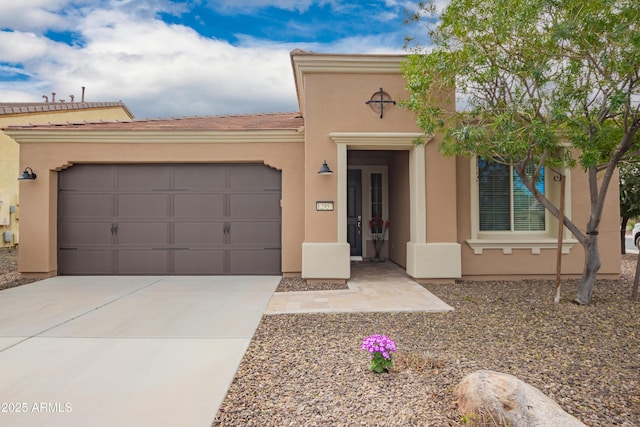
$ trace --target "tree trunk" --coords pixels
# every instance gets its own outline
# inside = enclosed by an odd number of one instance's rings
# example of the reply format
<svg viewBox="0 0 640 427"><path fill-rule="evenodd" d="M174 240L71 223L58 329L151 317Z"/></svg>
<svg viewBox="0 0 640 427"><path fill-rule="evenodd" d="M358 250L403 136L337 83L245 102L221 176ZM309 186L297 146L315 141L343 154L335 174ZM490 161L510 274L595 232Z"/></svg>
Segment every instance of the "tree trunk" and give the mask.
<svg viewBox="0 0 640 427"><path fill-rule="evenodd" d="M629 218L627 217L623 217L621 223L621 231L620 229L621 237L621 254L626 254L626 229L628 222Z"/></svg>
<svg viewBox="0 0 640 427"><path fill-rule="evenodd" d="M597 241L597 230L591 233L588 233L585 241L583 245L585 253L585 260L584 269L574 302L581 305L588 305L592 296L592 291L595 284L598 272L601 266Z"/></svg>

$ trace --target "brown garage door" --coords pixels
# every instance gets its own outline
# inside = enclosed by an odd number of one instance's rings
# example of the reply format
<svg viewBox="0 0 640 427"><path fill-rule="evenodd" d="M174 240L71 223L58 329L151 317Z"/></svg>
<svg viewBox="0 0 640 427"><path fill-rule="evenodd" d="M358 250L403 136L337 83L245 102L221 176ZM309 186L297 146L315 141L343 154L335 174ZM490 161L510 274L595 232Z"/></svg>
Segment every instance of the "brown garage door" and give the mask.
<svg viewBox="0 0 640 427"><path fill-rule="evenodd" d="M260 274L281 274L281 176L279 172L264 165L250 164L194 164L152 165L135 164L131 165L75 165L59 173L58 260L59 275L139 275Z"/></svg>

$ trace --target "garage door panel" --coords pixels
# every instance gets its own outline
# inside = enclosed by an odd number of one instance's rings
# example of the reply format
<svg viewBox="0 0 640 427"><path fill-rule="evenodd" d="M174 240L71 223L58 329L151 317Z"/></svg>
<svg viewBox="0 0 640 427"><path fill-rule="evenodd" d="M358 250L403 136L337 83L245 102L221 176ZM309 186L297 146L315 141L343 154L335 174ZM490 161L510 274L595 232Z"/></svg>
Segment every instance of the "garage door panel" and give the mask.
<svg viewBox="0 0 640 427"><path fill-rule="evenodd" d="M118 250L117 255L117 259L118 263L117 268L119 274L143 275L147 275L170 274L169 263L170 250L141 249L133 250Z"/></svg>
<svg viewBox="0 0 640 427"><path fill-rule="evenodd" d="M64 274L75 275L110 275L115 273L113 268L114 262L114 251L110 250L65 250L63 249L59 251L59 263L58 267Z"/></svg>
<svg viewBox="0 0 640 427"><path fill-rule="evenodd" d="M174 225L174 241L176 245L183 246L188 245L199 246L208 245L210 246L223 245L225 240L224 227L224 223L182 222L176 222Z"/></svg>
<svg viewBox="0 0 640 427"><path fill-rule="evenodd" d="M231 217L243 219L276 219L280 218L280 194L260 194L250 193L248 194L232 194L231 197L230 207Z"/></svg>
<svg viewBox="0 0 640 427"><path fill-rule="evenodd" d="M229 169L230 185L234 191L265 191L263 190L279 191L281 187L280 173L274 169L261 165L255 165L247 164L245 165L234 165Z"/></svg>
<svg viewBox="0 0 640 427"><path fill-rule="evenodd" d="M81 191L86 190L109 190L114 187L115 179L114 167L110 165L75 165L63 171L59 178L59 186L64 189Z"/></svg>
<svg viewBox="0 0 640 427"><path fill-rule="evenodd" d="M90 245L97 246L108 246L113 244L112 222L97 222L82 222L60 223L58 229L58 238L61 247L70 246Z"/></svg>
<svg viewBox="0 0 640 427"><path fill-rule="evenodd" d="M227 167L223 165L211 165L204 164L200 165L187 165L184 167L176 167L174 174L174 184L175 188L186 189L193 191L223 191L226 187Z"/></svg>
<svg viewBox="0 0 640 427"><path fill-rule="evenodd" d="M160 165L145 165L137 164L135 165L121 165L117 166L117 188L121 191L148 191L167 190L171 188L171 167Z"/></svg>
<svg viewBox="0 0 640 427"><path fill-rule="evenodd" d="M280 172L260 164L133 164L129 165L75 165L59 173L58 226L59 274L120 274L124 275L193 274L281 274L281 243Z"/></svg>
<svg viewBox="0 0 640 427"><path fill-rule="evenodd" d="M118 200L117 215L122 218L166 218L170 213L169 207L170 205L170 196L166 194L119 194L117 200Z"/></svg>
<svg viewBox="0 0 640 427"><path fill-rule="evenodd" d="M178 250L174 251L174 274L220 274L225 271L224 264L225 257L223 249L215 250L210 249L208 250L189 249L191 250Z"/></svg>
<svg viewBox="0 0 640 427"><path fill-rule="evenodd" d="M162 222L119 222L117 233L117 245L157 246L166 245L169 239L169 224Z"/></svg>
<svg viewBox="0 0 640 427"><path fill-rule="evenodd" d="M230 223L230 243L235 246L259 246L261 245L265 247L276 248L280 247L280 241L281 231L279 222L253 221L240 221Z"/></svg>
<svg viewBox="0 0 640 427"><path fill-rule="evenodd" d="M78 218L85 217L96 218L113 216L115 211L114 204L114 197L110 194L92 194L69 192L64 192L60 194L60 207L59 209L60 215L69 218L74 217Z"/></svg>
<svg viewBox="0 0 640 427"><path fill-rule="evenodd" d="M280 274L281 254L280 249L239 249L230 251L230 274Z"/></svg>
<svg viewBox="0 0 640 427"><path fill-rule="evenodd" d="M199 194L176 194L174 197L174 216L177 218L192 218L215 219L222 219L224 216L224 194Z"/></svg>

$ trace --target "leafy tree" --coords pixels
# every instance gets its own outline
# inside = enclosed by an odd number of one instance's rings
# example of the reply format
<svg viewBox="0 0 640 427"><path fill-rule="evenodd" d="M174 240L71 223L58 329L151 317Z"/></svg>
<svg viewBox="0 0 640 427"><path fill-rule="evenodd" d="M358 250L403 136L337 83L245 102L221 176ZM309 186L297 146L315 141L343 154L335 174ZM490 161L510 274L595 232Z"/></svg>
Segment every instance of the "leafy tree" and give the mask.
<svg viewBox="0 0 640 427"><path fill-rule="evenodd" d="M626 254L625 234L627 225L630 218L640 217L640 162L634 162L630 163L625 163L620 165L620 204L621 226L621 252Z"/></svg>
<svg viewBox="0 0 640 427"><path fill-rule="evenodd" d="M434 46L424 46L414 40L408 45L411 52L404 67L410 96L405 105L416 113L419 126L429 135L440 128L446 130L441 149L445 155L475 156L512 166L535 199L558 219L560 209L534 185L545 167L560 170L578 165L587 173L589 185L590 218L583 229L565 216L564 224L581 244L585 252L585 264L575 302L588 305L601 263L598 248L598 232L609 184L616 178L616 166L638 152L640 119L640 3L636 0L452 0L428 33ZM466 107L454 113L441 110L431 101L443 89L455 87ZM421 5L413 20L431 22L436 7L431 3Z"/></svg>

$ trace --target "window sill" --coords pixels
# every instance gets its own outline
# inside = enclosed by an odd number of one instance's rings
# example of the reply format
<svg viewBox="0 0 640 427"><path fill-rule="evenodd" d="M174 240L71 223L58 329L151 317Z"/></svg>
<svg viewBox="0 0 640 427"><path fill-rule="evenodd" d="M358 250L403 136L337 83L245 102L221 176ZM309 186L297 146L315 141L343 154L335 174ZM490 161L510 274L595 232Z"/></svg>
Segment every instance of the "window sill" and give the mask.
<svg viewBox="0 0 640 427"><path fill-rule="evenodd" d="M513 249L530 249L532 255L539 255L542 249L557 249L557 239L552 238L542 237L543 238L513 239L515 238L485 239L470 239L465 242L472 248L475 255L481 255L485 249L501 249L503 253L507 255L512 253ZM564 239L562 243L562 254L568 254L573 247L579 241L572 239Z"/></svg>

